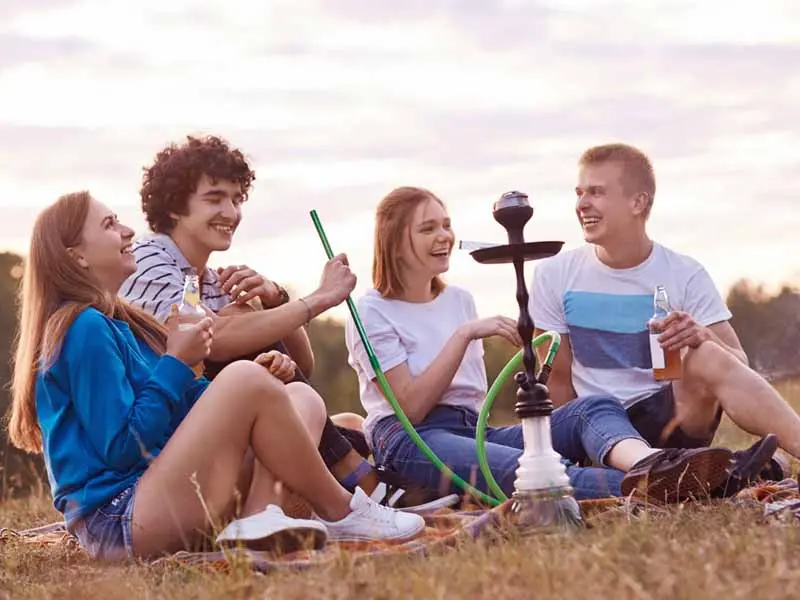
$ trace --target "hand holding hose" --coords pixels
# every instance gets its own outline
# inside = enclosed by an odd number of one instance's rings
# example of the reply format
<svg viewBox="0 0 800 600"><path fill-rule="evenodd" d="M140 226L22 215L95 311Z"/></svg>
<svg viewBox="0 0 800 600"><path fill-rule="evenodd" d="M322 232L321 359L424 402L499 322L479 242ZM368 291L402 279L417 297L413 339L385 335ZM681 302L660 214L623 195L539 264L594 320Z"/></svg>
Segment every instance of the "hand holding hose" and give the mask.
<svg viewBox="0 0 800 600"><path fill-rule="evenodd" d="M357 280L356 275L350 270L348 259L346 254L342 253L335 256L328 261L325 266L322 273L319 286L316 293L325 298L328 309L336 306L346 300L355 287Z"/></svg>

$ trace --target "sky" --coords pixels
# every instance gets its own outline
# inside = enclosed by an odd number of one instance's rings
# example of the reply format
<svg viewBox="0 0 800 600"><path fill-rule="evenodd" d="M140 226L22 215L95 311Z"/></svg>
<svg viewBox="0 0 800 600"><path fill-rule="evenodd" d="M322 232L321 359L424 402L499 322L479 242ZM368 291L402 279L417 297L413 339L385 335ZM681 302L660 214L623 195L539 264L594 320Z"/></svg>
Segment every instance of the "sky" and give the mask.
<svg viewBox="0 0 800 600"><path fill-rule="evenodd" d="M213 265L246 264L302 294L315 290L325 258L308 213L317 209L335 252L346 252L359 279L356 297L370 285L373 211L379 200L399 184L427 187L447 203L458 239L503 243L505 232L491 217L491 203L506 190L526 191L535 212L525 232L528 240L562 240L567 250L583 243L573 209L577 157L588 146L617 140L635 145L652 157L658 187L649 227L653 239L702 261L722 293L741 276L771 286L800 280L800 210L791 205L800 189L800 15L794 0L731 1L477 0L281 0L228 3L198 0L2 0L0 7L0 189L0 248L24 253L35 214L63 193L87 188L139 232L146 231L137 198L142 169L162 146L191 134L219 134L251 158L257 178L232 250L212 257ZM510 265L479 265L464 251L455 251L447 280L472 290L480 313L517 315L514 270ZM343 305L330 314L345 317Z"/></svg>

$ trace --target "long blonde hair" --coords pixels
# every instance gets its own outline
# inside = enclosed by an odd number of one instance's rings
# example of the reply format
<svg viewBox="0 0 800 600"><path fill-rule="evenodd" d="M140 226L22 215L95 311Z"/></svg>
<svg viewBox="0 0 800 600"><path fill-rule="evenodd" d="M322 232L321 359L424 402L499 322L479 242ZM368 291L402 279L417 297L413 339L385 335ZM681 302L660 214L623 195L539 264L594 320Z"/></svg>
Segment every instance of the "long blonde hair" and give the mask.
<svg viewBox="0 0 800 600"><path fill-rule="evenodd" d="M8 428L11 444L30 453L42 452L42 438L36 410L35 387L38 373L52 365L56 358L68 329L78 314L88 307L94 307L107 316L127 322L135 334L145 340L156 352L163 353L166 346L166 328L149 314L103 289L98 279L88 270L80 267L67 249L80 243L82 231L93 198L87 191L65 194L39 214L34 225L21 288L19 318L13 366L12 401Z"/></svg>

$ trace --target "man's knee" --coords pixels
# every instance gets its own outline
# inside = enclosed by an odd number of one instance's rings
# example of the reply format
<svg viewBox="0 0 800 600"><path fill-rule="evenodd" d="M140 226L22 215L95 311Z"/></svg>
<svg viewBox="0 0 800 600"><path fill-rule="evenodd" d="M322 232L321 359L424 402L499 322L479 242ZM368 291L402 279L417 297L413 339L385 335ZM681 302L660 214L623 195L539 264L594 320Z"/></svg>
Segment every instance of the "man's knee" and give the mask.
<svg viewBox="0 0 800 600"><path fill-rule="evenodd" d="M572 405L571 409L579 416L586 421L592 420L602 415L615 414L624 414L624 409L620 401L613 396L606 394L597 394L577 398L571 402Z"/></svg>
<svg viewBox="0 0 800 600"><path fill-rule="evenodd" d="M730 376L738 370L749 368L740 361L731 353L714 342L705 341L696 348L689 350L684 357L683 366L683 376L690 383L695 380L712 386L725 378Z"/></svg>

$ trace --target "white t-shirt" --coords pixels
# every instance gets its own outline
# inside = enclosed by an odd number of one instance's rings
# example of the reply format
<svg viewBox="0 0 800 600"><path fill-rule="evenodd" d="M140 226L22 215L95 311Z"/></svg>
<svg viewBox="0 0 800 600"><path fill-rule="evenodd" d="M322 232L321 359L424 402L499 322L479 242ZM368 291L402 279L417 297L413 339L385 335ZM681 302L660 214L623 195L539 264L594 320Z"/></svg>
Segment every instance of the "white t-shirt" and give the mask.
<svg viewBox="0 0 800 600"><path fill-rule="evenodd" d="M460 325L478 318L473 298L466 290L448 284L435 300L424 303L415 303L392 299L384 299L372 288L356 304L370 344L384 373L406 361L412 377L416 377L425 371ZM364 346L351 317L347 320L345 333L349 364L355 369L358 377L361 402L367 414L364 426L366 438L371 445L372 428L377 421L395 413L381 392ZM467 406L478 411L488 390L481 339L469 343L464 357L450 385L438 404Z"/></svg>
<svg viewBox="0 0 800 600"><path fill-rule="evenodd" d="M706 326L729 319L731 314L705 269L695 260L654 243L650 256L638 266L628 269L612 269L598 259L591 243L540 262L534 272L529 308L536 327L569 335L573 353L572 368L572 382L578 396L603 393L615 395L627 408L657 392L667 383L653 379L647 323L654 313L653 296L656 285L665 285L672 309L688 312L699 323Z"/></svg>

